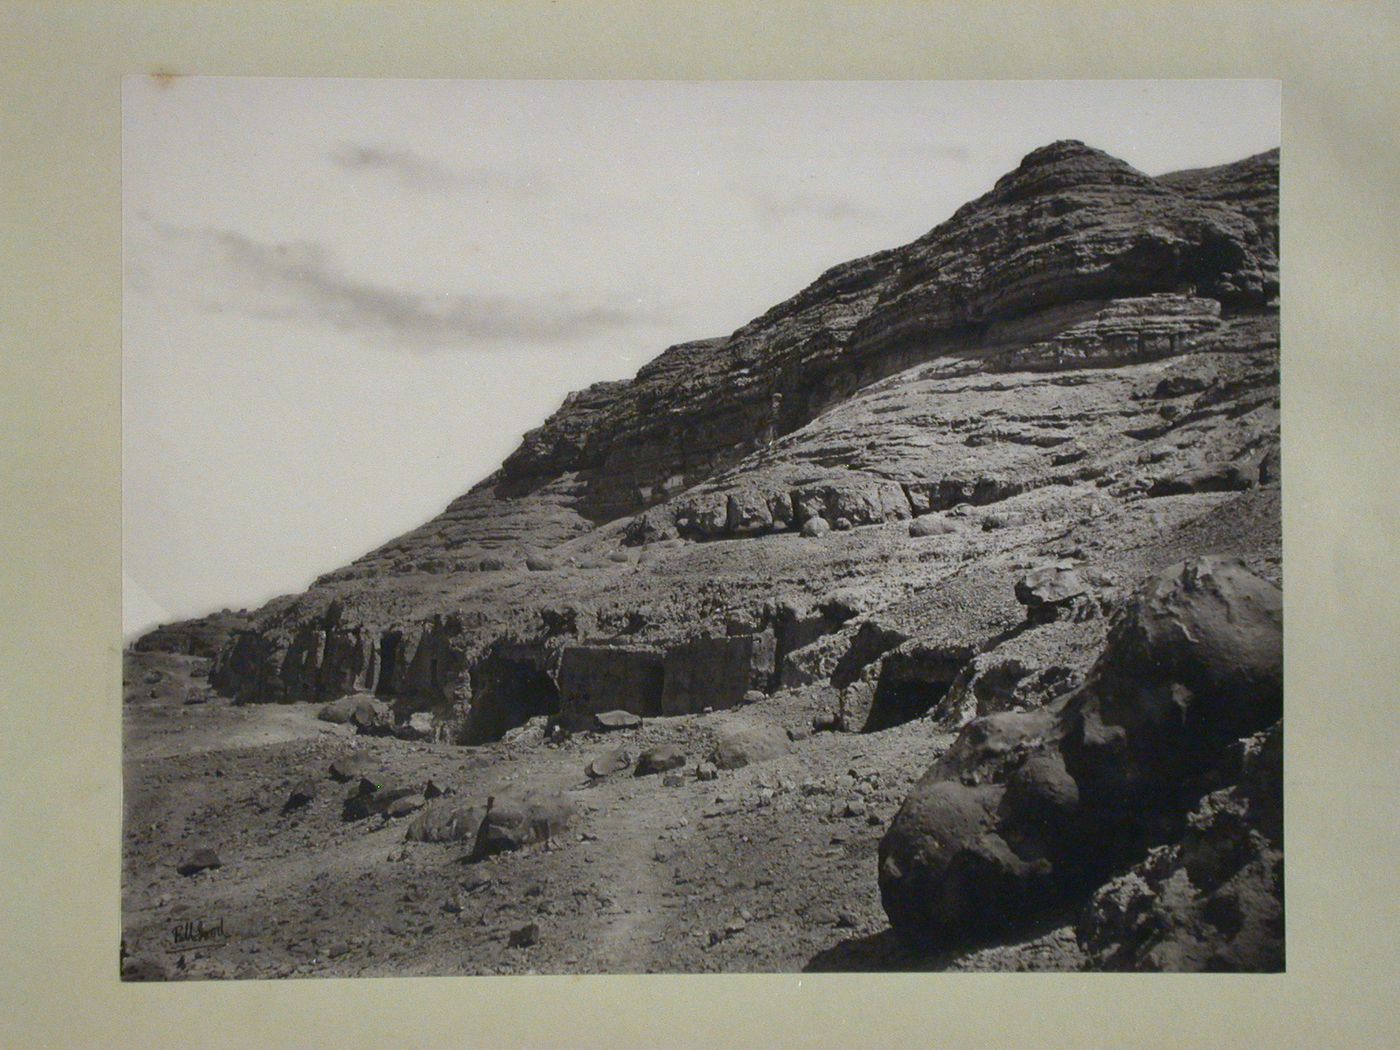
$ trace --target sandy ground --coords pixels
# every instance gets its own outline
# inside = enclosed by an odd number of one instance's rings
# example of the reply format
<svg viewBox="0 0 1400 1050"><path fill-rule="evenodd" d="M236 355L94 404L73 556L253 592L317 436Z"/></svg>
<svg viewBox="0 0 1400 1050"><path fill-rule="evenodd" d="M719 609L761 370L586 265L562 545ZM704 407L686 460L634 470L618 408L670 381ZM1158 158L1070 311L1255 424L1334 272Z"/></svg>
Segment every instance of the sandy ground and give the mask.
<svg viewBox="0 0 1400 1050"><path fill-rule="evenodd" d="M547 743L534 733L477 748L356 736L350 728L319 722L310 705L236 707L204 691L200 661L161 654L129 656L125 733L126 782L123 863L123 935L135 972L173 978L227 978L544 973L737 972L896 969L1075 969L1081 961L1066 917L1051 920L1020 944L953 947L934 955L912 956L893 939L880 906L876 877L876 844L911 784L950 741L925 719L871 735L819 734L797 742L787 755L700 782L693 772L720 726L747 722L799 727L830 702L821 692L784 694L732 712L649 720L641 729ZM476 863L467 863L468 843L415 843L403 838L411 817L343 822L340 804L351 787L328 778L331 761L362 749L387 783L420 786L428 780L481 801L508 786L562 789L581 813L562 837ZM683 743L691 758L679 784L623 773L592 782L583 773L592 754L615 745L632 752L660 743ZM176 866L201 846L217 851L223 866L185 877ZM289 813L282 808L294 785L308 777L318 784L315 800ZM180 949L173 931L200 925L217 933L205 946ZM510 934L532 923L539 929L536 944L511 948Z"/></svg>

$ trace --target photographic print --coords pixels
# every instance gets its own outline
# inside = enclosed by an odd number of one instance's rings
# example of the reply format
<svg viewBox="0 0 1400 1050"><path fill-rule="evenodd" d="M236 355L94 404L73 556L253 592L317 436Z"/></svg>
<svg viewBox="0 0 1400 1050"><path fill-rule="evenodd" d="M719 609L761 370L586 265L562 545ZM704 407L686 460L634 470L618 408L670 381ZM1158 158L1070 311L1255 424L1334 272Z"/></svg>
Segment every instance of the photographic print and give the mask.
<svg viewBox="0 0 1400 1050"><path fill-rule="evenodd" d="M540 974L856 971L1282 971L1285 966L1279 284L1279 85L1272 81L745 82L380 80L137 76L123 80L123 807L120 970L124 980Z"/></svg>

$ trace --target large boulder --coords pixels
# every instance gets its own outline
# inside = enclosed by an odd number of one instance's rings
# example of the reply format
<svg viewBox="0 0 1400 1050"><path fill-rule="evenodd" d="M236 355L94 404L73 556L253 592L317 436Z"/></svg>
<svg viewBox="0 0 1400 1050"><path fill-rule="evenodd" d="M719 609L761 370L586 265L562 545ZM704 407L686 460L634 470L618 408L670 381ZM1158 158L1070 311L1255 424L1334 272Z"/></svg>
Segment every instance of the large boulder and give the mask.
<svg viewBox="0 0 1400 1050"><path fill-rule="evenodd" d="M1240 562L1201 557L1172 566L1149 581L1128 602L1111 629L1104 653L1091 671L1079 704L1067 713L1063 749L1074 776L1093 785L1095 797L1118 799L1108 805L1138 799L1203 773L1223 757L1231 743L1272 724L1282 716L1282 591L1274 584L1252 574Z"/></svg>
<svg viewBox="0 0 1400 1050"><path fill-rule="evenodd" d="M725 729L718 733L711 760L719 769L732 770L756 763L770 760L792 751L793 743L782 728L775 726L739 726Z"/></svg>
<svg viewBox="0 0 1400 1050"><path fill-rule="evenodd" d="M1150 846L1182 838L1189 813L1207 793L1228 788L1240 775L1236 740L1276 723L1281 713L1281 592L1236 562L1198 558L1173 566L1149 580L1121 609L1083 688L1040 709L975 719L914 787L879 846L879 881L883 905L896 932L913 942L1010 928L1055 901L1089 894L1116 867L1142 857Z"/></svg>
<svg viewBox="0 0 1400 1050"><path fill-rule="evenodd" d="M1199 493L1241 491L1255 486L1259 481L1258 466L1246 463L1222 462L1218 463L1193 463L1178 473L1155 480L1148 489L1148 496L1155 497Z"/></svg>
<svg viewBox="0 0 1400 1050"><path fill-rule="evenodd" d="M931 932L967 928L998 929L1007 927L1048 898L1053 867L1046 859L1020 857L1003 832L999 817L1007 789L1004 785L969 785L937 778L920 782L904 804L880 847L879 866L882 901L894 929L914 941Z"/></svg>
<svg viewBox="0 0 1400 1050"><path fill-rule="evenodd" d="M177 872L183 876L191 876L203 871L222 867L222 862L217 852L209 847L202 847L192 851L177 864Z"/></svg>
<svg viewBox="0 0 1400 1050"><path fill-rule="evenodd" d="M565 831L577 817L577 809L562 793L526 791L491 797L488 802L470 857L474 862L499 853L516 850L533 843L546 842Z"/></svg>
<svg viewBox="0 0 1400 1050"><path fill-rule="evenodd" d="M418 813L408 827L405 837L408 841L434 842L475 841L487 808L484 803L455 796L440 796L430 800Z"/></svg>
<svg viewBox="0 0 1400 1050"><path fill-rule="evenodd" d="M363 697L359 693L340 697L323 705L318 709L317 716L319 720L337 724L349 724L352 715Z"/></svg>
<svg viewBox="0 0 1400 1050"><path fill-rule="evenodd" d="M924 538L942 535L958 534L962 530L956 520L937 514L927 514L912 521L909 528L909 535L914 538Z"/></svg>

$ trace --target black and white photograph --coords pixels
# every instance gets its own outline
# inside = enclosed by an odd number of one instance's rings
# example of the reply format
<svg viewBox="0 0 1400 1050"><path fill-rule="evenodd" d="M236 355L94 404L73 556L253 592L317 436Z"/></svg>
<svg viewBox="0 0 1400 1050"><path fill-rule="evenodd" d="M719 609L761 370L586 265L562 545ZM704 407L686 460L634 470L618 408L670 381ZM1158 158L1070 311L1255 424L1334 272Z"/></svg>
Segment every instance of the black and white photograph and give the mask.
<svg viewBox="0 0 1400 1050"><path fill-rule="evenodd" d="M109 961L124 982L504 975L929 972L1286 972L1280 281L1281 88L1277 80L499 80L127 75L121 93L122 676L120 934Z"/></svg>

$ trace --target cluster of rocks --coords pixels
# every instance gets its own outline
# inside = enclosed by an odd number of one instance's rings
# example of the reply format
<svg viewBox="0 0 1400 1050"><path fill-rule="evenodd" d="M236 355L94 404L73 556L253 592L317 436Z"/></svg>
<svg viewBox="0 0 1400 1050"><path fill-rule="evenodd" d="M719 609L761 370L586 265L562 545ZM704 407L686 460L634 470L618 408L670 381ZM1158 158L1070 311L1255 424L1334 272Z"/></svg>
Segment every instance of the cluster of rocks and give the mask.
<svg viewBox="0 0 1400 1050"><path fill-rule="evenodd" d="M666 786L680 785L686 774L698 781L714 781L721 771L737 770L749 765L768 761L789 753L800 735L769 725L739 725L717 730L715 743L705 756L693 765L690 750L682 744L664 743L645 748L634 759L630 751L624 746L609 747L591 756L585 765L584 774L591 780L599 780L631 769L634 777L662 776Z"/></svg>
<svg viewBox="0 0 1400 1050"><path fill-rule="evenodd" d="M894 929L916 943L1015 929L1046 908L1090 893L1120 867L1140 859L1148 848L1180 840L1173 852L1154 854L1133 885L1177 883L1176 893L1139 892L1167 915L1143 918L1134 912L1132 887L1105 888L1086 934L1096 945L1110 942L1106 927L1138 924L1127 945L1101 951L1107 961L1148 958L1165 939L1195 938L1191 950L1158 951L1174 965L1269 969L1281 956L1277 875L1281 872L1281 824L1271 823L1261 798L1278 799L1277 766L1256 760L1242 780L1238 740L1273 727L1282 718L1281 591L1237 563L1200 557L1162 571L1128 600L1113 624L1105 650L1082 688L1043 709L977 718L916 785L879 845L881 899Z"/></svg>

